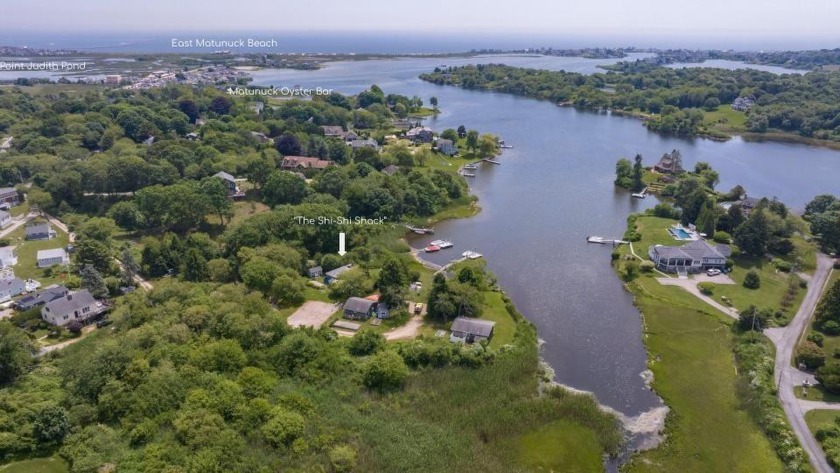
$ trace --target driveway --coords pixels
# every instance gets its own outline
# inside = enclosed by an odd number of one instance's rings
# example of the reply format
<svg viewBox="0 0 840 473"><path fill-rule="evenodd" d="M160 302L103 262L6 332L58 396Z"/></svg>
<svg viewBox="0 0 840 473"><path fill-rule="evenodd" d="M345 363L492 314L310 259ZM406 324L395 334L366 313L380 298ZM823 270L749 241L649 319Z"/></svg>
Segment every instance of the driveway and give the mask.
<svg viewBox="0 0 840 473"><path fill-rule="evenodd" d="M384 338L387 340L409 339L417 337L420 329L424 324L422 315L414 315L405 325L392 329L384 334Z"/></svg>
<svg viewBox="0 0 840 473"><path fill-rule="evenodd" d="M338 304L334 304L317 301L307 301L299 308L287 319L287 323L293 327L300 327L304 326L309 327L318 328L325 323L338 308Z"/></svg>
<svg viewBox="0 0 840 473"><path fill-rule="evenodd" d="M735 284L728 276L721 275L714 277L710 277L703 275L704 279L697 278L693 279L665 278L656 278L661 285L681 287L702 301L728 316L737 320L738 318L738 311L732 307L728 307L701 293L697 286L698 283L705 280L719 284Z"/></svg>

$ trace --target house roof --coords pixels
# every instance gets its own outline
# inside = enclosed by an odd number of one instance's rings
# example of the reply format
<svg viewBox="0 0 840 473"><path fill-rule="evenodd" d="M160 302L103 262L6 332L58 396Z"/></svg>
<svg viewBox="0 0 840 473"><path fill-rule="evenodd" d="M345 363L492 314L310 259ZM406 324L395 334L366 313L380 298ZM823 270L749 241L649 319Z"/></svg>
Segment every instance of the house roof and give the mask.
<svg viewBox="0 0 840 473"><path fill-rule="evenodd" d="M453 141L448 139L438 139L437 141L437 145L440 146L449 146L453 145Z"/></svg>
<svg viewBox="0 0 840 473"><path fill-rule="evenodd" d="M658 245L654 247L654 251L662 258L668 259L675 258L685 258L695 260L701 260L705 258L728 258L731 254L731 248L726 245L712 245L705 241L701 240L697 240L678 247Z"/></svg>
<svg viewBox="0 0 840 473"><path fill-rule="evenodd" d="M354 148L365 147L369 147L378 148L379 144L374 140L370 139L366 139L362 140L356 139L358 140L353 140L348 143Z"/></svg>
<svg viewBox="0 0 840 473"><path fill-rule="evenodd" d="M65 286L57 285L51 285L38 292L28 295L20 299L17 303L17 307L28 307L34 305L40 301L49 302L66 295L69 291Z"/></svg>
<svg viewBox="0 0 840 473"><path fill-rule="evenodd" d="M408 136L413 136L418 135L422 133L433 133L432 129L428 127L422 126L424 127L415 127L409 130L406 134Z"/></svg>
<svg viewBox="0 0 840 473"><path fill-rule="evenodd" d="M491 335L495 322L465 317L457 317L453 322L451 329L454 332L462 332L487 338Z"/></svg>
<svg viewBox="0 0 840 473"><path fill-rule="evenodd" d="M361 313L366 313L370 311L377 302L361 298L355 297L351 297L345 302L344 307L344 311L349 311Z"/></svg>
<svg viewBox="0 0 840 473"><path fill-rule="evenodd" d="M389 165L382 169L382 172L388 175L392 175L396 173L399 169L399 167L395 165Z"/></svg>
<svg viewBox="0 0 840 473"><path fill-rule="evenodd" d="M83 289L83 290L73 293L68 294L63 297L51 301L46 304L47 310L52 313L61 314L67 314L81 308L92 304L96 302L96 300L87 289Z"/></svg>
<svg viewBox="0 0 840 473"><path fill-rule="evenodd" d="M318 274L322 273L322 267L320 266L313 266L315 267L308 268L308 274L311 275Z"/></svg>
<svg viewBox="0 0 840 473"><path fill-rule="evenodd" d="M4 194L13 193L11 192L17 193L17 189L13 187L3 187L1 188L0 189L0 195Z"/></svg>
<svg viewBox="0 0 840 473"><path fill-rule="evenodd" d="M290 156L283 157L282 167L289 168L301 167L306 168L324 169L332 164L333 162L329 160L323 160L319 158L312 157Z"/></svg>
<svg viewBox="0 0 840 473"><path fill-rule="evenodd" d="M30 230L42 230L45 225L48 229L50 226L49 222L45 221L29 223L25 226L25 228L28 234Z"/></svg>
<svg viewBox="0 0 840 473"><path fill-rule="evenodd" d="M330 271L326 273L326 276L333 278L337 278L339 276L343 273L351 269L352 269L352 264L348 264L348 265L343 266Z"/></svg>
<svg viewBox="0 0 840 473"><path fill-rule="evenodd" d="M4 247L0 248L0 259L7 259L11 258L15 256L15 252L13 247Z"/></svg>
<svg viewBox="0 0 840 473"><path fill-rule="evenodd" d="M67 255L66 251L62 248L56 248L52 249L41 250L37 251L37 259L39 260L43 259L60 258L65 258Z"/></svg>
<svg viewBox="0 0 840 473"><path fill-rule="evenodd" d="M325 136L344 136L345 132L341 126L323 126L321 127L324 132Z"/></svg>
<svg viewBox="0 0 840 473"><path fill-rule="evenodd" d="M217 177L222 179L226 181L235 182L235 180L234 176L226 172L222 171L220 171L213 175L213 177Z"/></svg>

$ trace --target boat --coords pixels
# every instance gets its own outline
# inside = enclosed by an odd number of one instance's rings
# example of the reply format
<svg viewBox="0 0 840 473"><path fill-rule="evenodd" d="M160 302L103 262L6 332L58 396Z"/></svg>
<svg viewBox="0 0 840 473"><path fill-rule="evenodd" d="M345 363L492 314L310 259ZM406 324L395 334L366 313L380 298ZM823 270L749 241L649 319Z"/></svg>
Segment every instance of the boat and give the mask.
<svg viewBox="0 0 840 473"><path fill-rule="evenodd" d="M474 163L470 163L463 166L463 169L471 170L475 170L478 169L478 165Z"/></svg>
<svg viewBox="0 0 840 473"><path fill-rule="evenodd" d="M429 243L432 246L438 247L439 249L443 249L450 248L454 246L452 242L445 240L435 240Z"/></svg>
<svg viewBox="0 0 840 473"><path fill-rule="evenodd" d="M512 149L515 147L512 145L505 145L503 144L499 146L501 147L499 148L504 149Z"/></svg>
<svg viewBox="0 0 840 473"><path fill-rule="evenodd" d="M425 246L424 250L426 253L430 253L440 251L441 248L437 246L433 245L431 245L426 247Z"/></svg>
<svg viewBox="0 0 840 473"><path fill-rule="evenodd" d="M461 255L465 258L470 259L477 259L482 257L483 255L479 253L472 251L466 251Z"/></svg>
<svg viewBox="0 0 840 473"><path fill-rule="evenodd" d="M608 240L603 237L597 236L588 236L585 240L589 243L602 244L606 244Z"/></svg>
<svg viewBox="0 0 840 473"><path fill-rule="evenodd" d="M462 176L467 177L476 177L476 174L472 172L462 172Z"/></svg>
<svg viewBox="0 0 840 473"><path fill-rule="evenodd" d="M646 194L644 193L633 193L632 196L634 198L644 199L646 198Z"/></svg>

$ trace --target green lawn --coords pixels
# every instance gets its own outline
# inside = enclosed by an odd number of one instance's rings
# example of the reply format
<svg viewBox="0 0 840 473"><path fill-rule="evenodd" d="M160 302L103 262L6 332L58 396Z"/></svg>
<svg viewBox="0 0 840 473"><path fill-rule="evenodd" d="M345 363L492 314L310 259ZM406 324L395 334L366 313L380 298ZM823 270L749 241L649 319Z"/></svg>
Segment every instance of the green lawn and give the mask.
<svg viewBox="0 0 840 473"><path fill-rule="evenodd" d="M814 435L821 428L828 427L836 424L836 420L840 418L840 411L832 410L813 410L805 413L805 420L810 430Z"/></svg>
<svg viewBox="0 0 840 473"><path fill-rule="evenodd" d="M493 335L490 341L490 348L498 348L513 341L515 329L515 322L506 308L502 293L498 292L484 292L485 307L480 318L492 321L496 323L493 330Z"/></svg>
<svg viewBox="0 0 840 473"><path fill-rule="evenodd" d="M28 202L22 202L21 204L13 207L8 211L12 217L17 217L21 215L25 215L29 213L30 209L30 206Z"/></svg>
<svg viewBox="0 0 840 473"><path fill-rule="evenodd" d="M732 109L729 104L722 104L714 111L704 111L704 124L711 129L723 132L738 132L746 130L746 113Z"/></svg>
<svg viewBox="0 0 840 473"><path fill-rule="evenodd" d="M657 448L637 455L625 470L629 472L759 472L782 471L782 465L764 434L742 407L736 392L736 377L729 320L706 309L700 301L679 288L661 286L651 277L645 276L630 284L644 317L646 328L646 343L654 376L654 388L672 410L666 423L667 442Z"/></svg>
<svg viewBox="0 0 840 473"><path fill-rule="evenodd" d="M579 473L603 471L603 465L598 453L602 449L593 431L565 420L559 420L527 434L520 439L520 460L523 465L534 471L578 472ZM558 444L568 447L563 449L557 448Z"/></svg>
<svg viewBox="0 0 840 473"><path fill-rule="evenodd" d="M47 269L41 269L37 268L37 251L58 248L64 248L69 242L68 235L55 226L52 227L56 231L57 237L49 240L24 240L25 234L25 226L21 226L7 236L11 245L17 246L18 260L18 264L13 267L16 276L22 279L32 278L41 282L43 287L50 284L63 282L58 276L46 276Z"/></svg>
<svg viewBox="0 0 840 473"><path fill-rule="evenodd" d="M68 473L70 470L66 462L57 455L52 457L27 460L16 462L9 464L0 466L0 472L5 473Z"/></svg>

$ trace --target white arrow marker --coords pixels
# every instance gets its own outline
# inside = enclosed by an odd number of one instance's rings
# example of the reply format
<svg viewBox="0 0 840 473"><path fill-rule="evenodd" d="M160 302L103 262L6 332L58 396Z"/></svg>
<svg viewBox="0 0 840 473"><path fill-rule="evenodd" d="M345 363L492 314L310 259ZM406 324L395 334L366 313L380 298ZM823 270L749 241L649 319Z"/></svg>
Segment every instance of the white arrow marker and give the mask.
<svg viewBox="0 0 840 473"><path fill-rule="evenodd" d="M338 254L342 256L346 254L345 245L345 233L341 232L340 234L339 232L339 247Z"/></svg>

